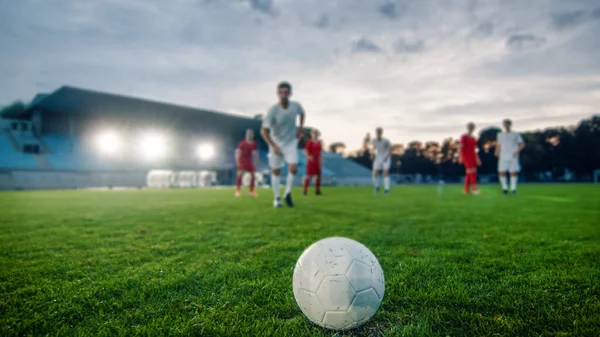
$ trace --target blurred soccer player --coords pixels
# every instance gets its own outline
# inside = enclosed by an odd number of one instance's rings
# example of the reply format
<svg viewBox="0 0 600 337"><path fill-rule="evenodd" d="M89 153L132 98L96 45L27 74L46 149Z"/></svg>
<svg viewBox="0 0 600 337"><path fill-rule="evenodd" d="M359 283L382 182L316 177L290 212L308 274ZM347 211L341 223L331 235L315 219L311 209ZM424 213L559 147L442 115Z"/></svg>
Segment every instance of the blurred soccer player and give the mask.
<svg viewBox="0 0 600 337"><path fill-rule="evenodd" d="M372 140L372 144L375 154L371 153L371 158L373 161L373 181L375 189L375 193L378 194L380 189L379 180L380 171L383 175L384 189L386 195L389 193L391 182L390 183L389 171L391 164L391 144L387 138L383 138L383 129L380 127L376 129L376 137Z"/></svg>
<svg viewBox="0 0 600 337"><path fill-rule="evenodd" d="M472 190L473 194L479 194L479 190L476 185L477 181L477 167L481 165L480 159L476 151L477 145L477 141L473 135L475 128L475 123L467 123L467 132L461 136L459 144L460 150L460 157L459 155L460 162L465 166L465 174L464 191L466 195Z"/></svg>
<svg viewBox="0 0 600 337"><path fill-rule="evenodd" d="M240 142L236 150L235 155L237 169L236 188L236 197L240 197L241 193L242 178L244 173L248 172L251 176L249 191L249 195L256 197L257 195L254 190L255 184L255 165L258 161L257 145L254 139L254 134L253 130L249 129L246 132L245 139Z"/></svg>
<svg viewBox="0 0 600 337"><path fill-rule="evenodd" d="M290 84L286 82L281 82L277 88L277 94L279 98L279 102L271 107L264 118L261 131L262 136L269 146L269 164L272 170L272 188L274 196L274 207L281 207L280 188L280 177L281 169L287 161L288 167L288 173L284 195L284 198L289 208L294 206L291 193L295 176L297 172L298 154L298 139L302 134L305 116L304 110L300 104L289 100L292 94L292 89ZM296 125L296 121L299 117L299 126Z"/></svg>
<svg viewBox="0 0 600 337"><path fill-rule="evenodd" d="M511 131L512 125L512 121L508 119L503 120L504 132L498 133L495 154L498 158L498 166L499 178L504 194L508 194L508 187L506 175L507 170L510 174L510 186L512 193L516 193L518 176L520 169L519 156L521 151L525 145L522 136L518 133Z"/></svg>
<svg viewBox="0 0 600 337"><path fill-rule="evenodd" d="M312 128L311 133L311 139L306 144L304 151L304 153L307 159L306 171L306 175L304 179L303 193L306 195L312 178L315 177L315 183L316 195L321 195L320 184L321 186L321 174L323 161L322 158L322 144L319 138L320 134L318 130Z"/></svg>

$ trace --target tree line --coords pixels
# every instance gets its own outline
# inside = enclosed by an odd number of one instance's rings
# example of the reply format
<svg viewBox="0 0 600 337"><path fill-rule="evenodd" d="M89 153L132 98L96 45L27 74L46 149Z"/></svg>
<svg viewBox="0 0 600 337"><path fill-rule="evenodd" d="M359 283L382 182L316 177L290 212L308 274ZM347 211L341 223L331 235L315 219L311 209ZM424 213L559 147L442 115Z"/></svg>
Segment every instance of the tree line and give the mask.
<svg viewBox="0 0 600 337"><path fill-rule="evenodd" d="M592 180L594 170L600 169L600 115L595 115L587 119L581 120L577 126L548 128L543 130L528 131L522 133L525 145L520 157L522 169L522 174L530 180L560 180L571 173L577 180ZM464 174L464 168L459 162L459 152L458 139L448 138L441 143L433 141L426 142L412 141L405 145L401 144L394 144L392 148L392 162L391 173L429 175L450 181L460 179ZM497 174L497 159L494 154L497 134L503 130L495 127L489 127L481 130L478 136L478 146L479 154L482 164L479 170L480 174ZM367 144L370 140L368 134L363 141L364 146L360 149L348 152L343 142L336 142L329 144L328 151L340 153L344 152L348 154L350 159L367 168L371 168L372 162Z"/></svg>

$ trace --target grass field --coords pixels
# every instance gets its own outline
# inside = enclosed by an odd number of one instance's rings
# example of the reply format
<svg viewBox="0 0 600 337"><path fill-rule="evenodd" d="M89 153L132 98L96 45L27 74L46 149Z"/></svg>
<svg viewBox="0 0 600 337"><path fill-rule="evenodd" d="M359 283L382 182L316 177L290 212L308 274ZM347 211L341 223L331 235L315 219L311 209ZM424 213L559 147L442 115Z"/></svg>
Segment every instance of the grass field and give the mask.
<svg viewBox="0 0 600 337"><path fill-rule="evenodd" d="M328 236L344 236L363 242L376 254L385 272L386 294L379 312L361 329L345 334L352 336L600 336L600 187L592 185L522 185L518 195L502 196L496 186L484 187L482 196L463 196L458 185L439 190L437 186L397 186L390 197L373 197L369 188L326 188L324 198L296 196L296 209L272 209L270 191L262 189L260 199L233 198L231 189L216 190L9 192L1 194L0 231L0 336L30 335L179 336L333 336L337 334L311 325L298 308L292 294L292 274L297 258L308 245Z"/></svg>

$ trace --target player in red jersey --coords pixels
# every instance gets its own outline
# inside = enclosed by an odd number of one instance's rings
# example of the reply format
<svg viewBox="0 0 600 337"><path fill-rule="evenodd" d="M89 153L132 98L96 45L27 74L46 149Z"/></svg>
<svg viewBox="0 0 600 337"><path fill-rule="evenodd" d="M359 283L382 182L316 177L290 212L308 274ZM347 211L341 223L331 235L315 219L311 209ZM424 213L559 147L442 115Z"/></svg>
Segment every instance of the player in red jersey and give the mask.
<svg viewBox="0 0 600 337"><path fill-rule="evenodd" d="M304 153L307 159L306 171L306 175L304 179L304 195L306 195L308 190L312 177L316 177L315 178L316 195L321 195L320 185L321 183L321 172L323 160L322 159L322 144L319 138L320 134L318 130L312 128L311 133L311 139L306 144L304 151Z"/></svg>
<svg viewBox="0 0 600 337"><path fill-rule="evenodd" d="M461 136L459 145L460 149L460 161L465 167L465 177L464 190L465 194L469 193L471 187L473 194L479 194L479 190L476 185L477 181L477 167L481 165L481 162L476 150L478 144L477 140L473 135L475 128L475 124L471 122L467 124L467 133Z"/></svg>
<svg viewBox="0 0 600 337"><path fill-rule="evenodd" d="M236 150L235 155L237 169L236 190L236 197L240 197L241 193L242 178L244 173L247 172L251 174L251 178L249 190L250 195L256 197L257 195L254 190L255 178L255 164L258 160L257 144L254 140L254 130L248 129L244 140L240 142Z"/></svg>

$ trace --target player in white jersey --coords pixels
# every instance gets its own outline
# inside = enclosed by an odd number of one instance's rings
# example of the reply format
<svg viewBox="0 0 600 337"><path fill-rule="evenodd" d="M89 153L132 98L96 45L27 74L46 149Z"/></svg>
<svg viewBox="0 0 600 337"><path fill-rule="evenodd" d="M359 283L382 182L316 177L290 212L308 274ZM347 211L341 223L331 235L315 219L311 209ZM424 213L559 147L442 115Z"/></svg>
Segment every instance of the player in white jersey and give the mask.
<svg viewBox="0 0 600 337"><path fill-rule="evenodd" d="M390 183L389 171L391 164L391 144L389 140L383 137L383 129L380 127L376 129L376 137L372 141L372 146L375 154L371 153L371 158L373 161L373 170L372 176L376 194L379 194L379 176L380 172L383 173L384 189L386 195L389 193L391 182Z"/></svg>
<svg viewBox="0 0 600 337"><path fill-rule="evenodd" d="M522 136L518 133L511 131L512 121L508 119L503 120L504 132L498 133L495 154L498 158L498 166L499 178L504 194L508 194L508 187L506 174L507 170L510 174L510 186L512 193L516 193L518 176L520 169L519 156L521 151L525 145Z"/></svg>
<svg viewBox="0 0 600 337"><path fill-rule="evenodd" d="M286 82L281 82L277 88L277 93L279 98L279 102L270 108L264 118L262 125L261 134L263 138L269 146L269 164L272 171L272 188L274 196L274 207L281 207L280 188L280 177L281 169L286 162L288 165L288 173L284 195L284 199L289 207L293 207L293 203L291 193L295 176L297 172L298 156L298 139L301 135L304 124L305 114L303 108L299 103L290 101L292 90L291 85ZM296 121L299 117L299 126L296 125Z"/></svg>

